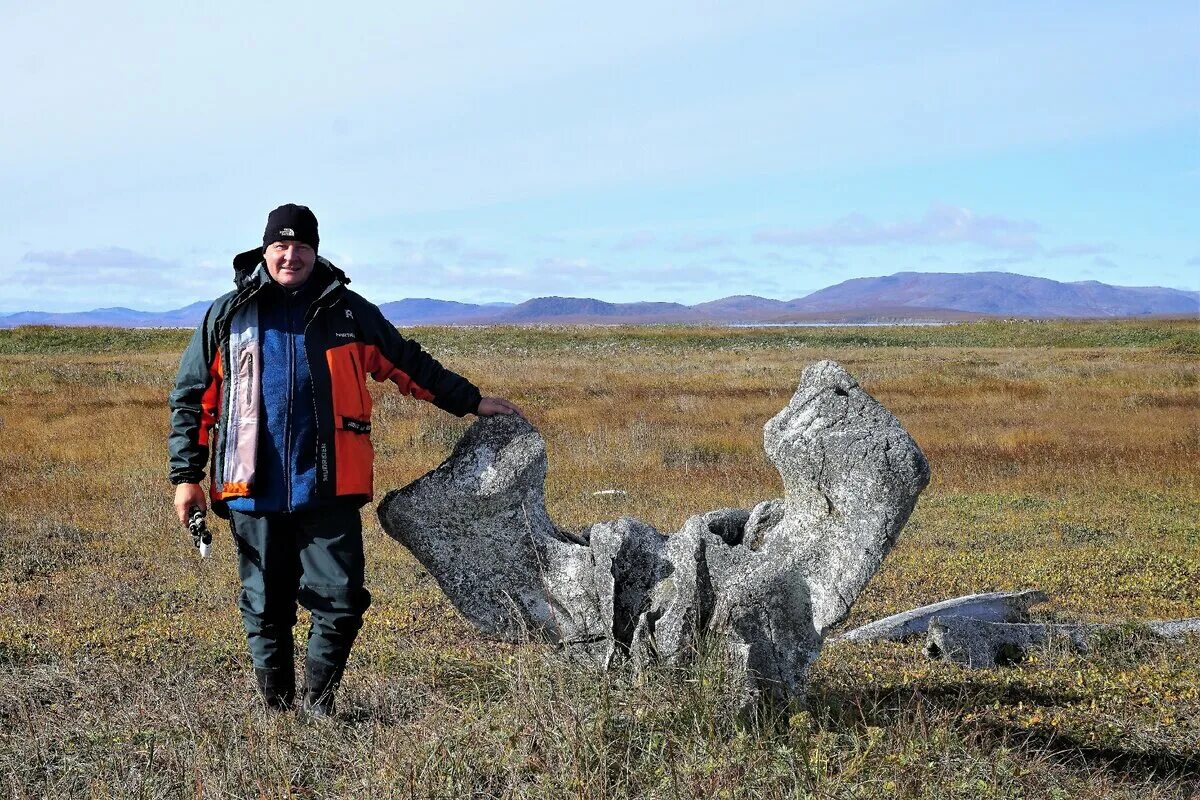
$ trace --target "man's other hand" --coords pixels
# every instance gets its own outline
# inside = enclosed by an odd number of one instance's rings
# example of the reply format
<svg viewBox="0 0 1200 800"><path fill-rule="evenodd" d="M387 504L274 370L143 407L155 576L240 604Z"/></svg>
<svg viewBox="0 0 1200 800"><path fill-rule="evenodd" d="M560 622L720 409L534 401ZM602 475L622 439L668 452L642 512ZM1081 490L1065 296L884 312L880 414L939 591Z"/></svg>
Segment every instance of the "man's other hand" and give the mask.
<svg viewBox="0 0 1200 800"><path fill-rule="evenodd" d="M488 417L499 414L515 414L525 419L524 413L515 405L505 399L496 397L482 397L477 409L476 414L481 417Z"/></svg>
<svg viewBox="0 0 1200 800"><path fill-rule="evenodd" d="M187 528L189 512L193 506L207 512L207 504L203 489L199 484L189 483L183 483L176 486L174 501L174 506L181 525Z"/></svg>

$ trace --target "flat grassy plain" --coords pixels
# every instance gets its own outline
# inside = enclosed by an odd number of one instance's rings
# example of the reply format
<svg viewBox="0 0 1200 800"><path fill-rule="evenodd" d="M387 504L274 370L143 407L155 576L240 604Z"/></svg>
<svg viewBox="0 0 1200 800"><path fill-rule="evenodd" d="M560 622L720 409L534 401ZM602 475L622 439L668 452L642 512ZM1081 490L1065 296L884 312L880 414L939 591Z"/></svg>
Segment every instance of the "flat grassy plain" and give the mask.
<svg viewBox="0 0 1200 800"><path fill-rule="evenodd" d="M547 500L552 518L568 528L628 514L673 531L691 514L780 496L782 483L762 452L762 424L788 401L806 364L828 357L840 362L907 427L931 461L933 478L897 546L855 607L847 625L969 592L1037 586L1052 596L1038 618L1131 623L1086 656L1049 648L1019 667L974 672L924 659L918 643L831 646L822 654L806 702L739 719L728 711L729 682L716 656L688 670L661 670L640 681L581 670L542 646L488 642L458 617L432 580L364 509L372 605L339 698L341 717L331 725L259 711L236 607L236 561L226 525L214 519L215 552L202 563L173 516L165 474L166 398L188 332L39 329L0 331L0 791L11 797L735 797L1188 798L1200 792L1200 638L1160 641L1131 624L1139 620L1200 616L1200 336L1195 321L973 323L940 328L428 328L408 332L449 367L522 405L549 441ZM468 423L375 386L376 499L439 464ZM628 492L622 499L591 495L609 487Z"/></svg>

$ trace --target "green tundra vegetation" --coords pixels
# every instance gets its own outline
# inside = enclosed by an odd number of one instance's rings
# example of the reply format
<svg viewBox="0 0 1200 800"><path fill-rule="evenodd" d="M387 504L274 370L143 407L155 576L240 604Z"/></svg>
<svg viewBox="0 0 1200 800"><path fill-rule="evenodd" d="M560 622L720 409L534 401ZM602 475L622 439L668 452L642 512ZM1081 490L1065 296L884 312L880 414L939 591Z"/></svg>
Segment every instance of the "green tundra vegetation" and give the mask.
<svg viewBox="0 0 1200 800"><path fill-rule="evenodd" d="M1200 636L1163 641L1137 625L1139 621L1200 616L1200 335L1195 320L1087 322L982 322L940 327L822 328L429 328L407 331L448 366L523 406L548 442L547 505L554 520L568 528L629 514L672 532L691 514L780 496L781 482L762 452L762 424L788 401L806 364L829 357L840 362L908 428L931 462L933 479L892 554L853 609L846 626L972 591L1037 587L1051 594L1037 619L1120 623L1089 654L1048 646L1017 666L977 672L924 658L919 642L829 646L816 664L807 698L740 717L729 708L732 683L717 652L686 669L660 669L635 682L622 669L599 675L538 644L510 645L484 639L457 615L429 575L366 514L369 586L375 596L331 724L259 709L236 607L236 561L225 523L213 519L214 553L202 562L173 517L165 474L166 398L187 332L31 328L0 332L0 785L8 797L164 797L841 798L1189 798L1200 792ZM377 499L437 465L469 423L378 386L374 390Z"/></svg>

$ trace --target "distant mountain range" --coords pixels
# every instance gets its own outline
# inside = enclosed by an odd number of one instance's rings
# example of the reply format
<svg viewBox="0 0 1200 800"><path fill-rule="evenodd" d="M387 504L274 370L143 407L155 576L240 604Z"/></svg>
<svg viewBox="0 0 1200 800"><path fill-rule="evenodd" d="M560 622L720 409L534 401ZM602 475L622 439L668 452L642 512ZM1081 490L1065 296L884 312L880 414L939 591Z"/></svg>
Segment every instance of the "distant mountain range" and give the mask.
<svg viewBox="0 0 1200 800"><path fill-rule="evenodd" d="M212 301L198 301L182 308L161 312L147 312L122 307L104 308L81 312L52 312L26 311L0 316L0 328L9 328L27 325L135 327L197 327Z"/></svg>
<svg viewBox="0 0 1200 800"><path fill-rule="evenodd" d="M379 305L387 318L397 325L453 324L650 324L677 323L735 324L807 322L884 322L965 320L992 316L1042 318L1136 317L1153 315L1200 316L1200 293L1160 287L1119 287L1092 281L1064 283L1048 279L1000 272L954 273L901 272L890 276L852 279L788 302L743 294L694 305L665 302L610 303L590 298L537 297L518 304L473 304L425 298L409 298ZM72 313L22 312L0 316L0 328L33 325L143 327L196 327L210 303L202 301L167 312L145 312L122 307Z"/></svg>

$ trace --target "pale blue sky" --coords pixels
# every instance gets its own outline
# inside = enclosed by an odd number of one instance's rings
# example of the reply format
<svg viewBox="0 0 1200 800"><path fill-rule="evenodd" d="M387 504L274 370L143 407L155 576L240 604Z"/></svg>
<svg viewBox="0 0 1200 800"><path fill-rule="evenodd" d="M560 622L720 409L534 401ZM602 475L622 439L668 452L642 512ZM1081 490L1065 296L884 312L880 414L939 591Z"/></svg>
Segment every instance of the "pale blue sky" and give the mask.
<svg viewBox="0 0 1200 800"><path fill-rule="evenodd" d="M1200 3L885 2L856 4L790 1L753 3L270 3L1 3L0 180L7 198L0 220L0 310L78 310L117 305L160 310L214 297L229 288L231 256L259 242L267 211L283 202L308 203L321 220L322 252L348 271L356 288L378 303L417 295L469 301L517 301L545 294L697 302L745 292L788 300L848 278L901 271L1005 270L1066 280L1200 288L1200 55Z"/></svg>

